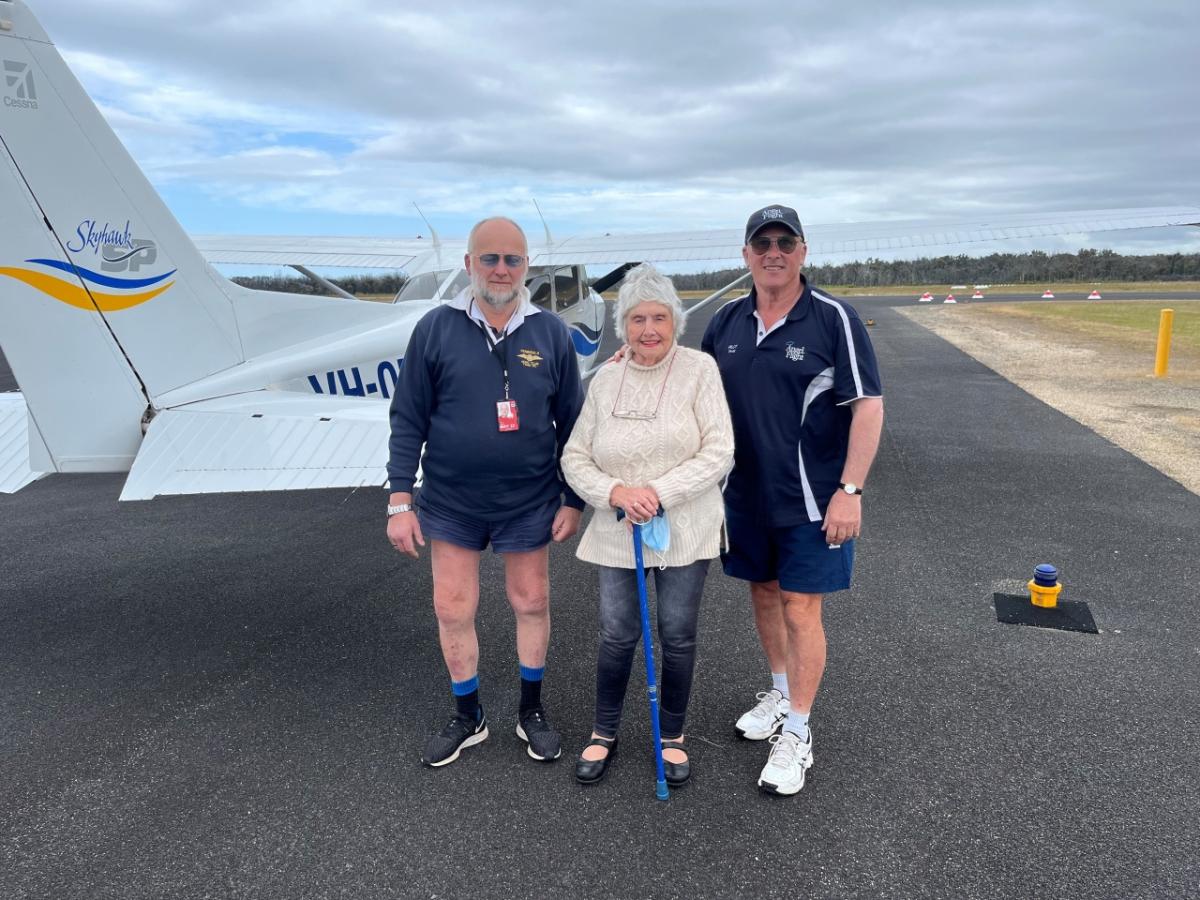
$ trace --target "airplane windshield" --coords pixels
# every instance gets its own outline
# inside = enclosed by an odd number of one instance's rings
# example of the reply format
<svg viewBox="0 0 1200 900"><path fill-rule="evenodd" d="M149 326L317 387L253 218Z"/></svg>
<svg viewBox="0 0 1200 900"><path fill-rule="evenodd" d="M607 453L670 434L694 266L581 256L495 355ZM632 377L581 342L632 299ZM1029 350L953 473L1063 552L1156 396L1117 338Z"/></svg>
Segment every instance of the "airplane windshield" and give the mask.
<svg viewBox="0 0 1200 900"><path fill-rule="evenodd" d="M459 269L453 280L443 290L442 297L445 299L452 298L470 284L470 277L465 268Z"/></svg>
<svg viewBox="0 0 1200 900"><path fill-rule="evenodd" d="M409 279L397 294L395 302L403 302L411 300L451 299L470 283L470 278L464 267L456 270L446 269L422 273ZM454 278L448 281L453 271Z"/></svg>
<svg viewBox="0 0 1200 900"><path fill-rule="evenodd" d="M564 267L553 271L553 283L551 279L551 270L546 269L531 275L526 283L533 303L549 311L561 311L576 305L581 298L581 283L578 267ZM435 299L448 300L470 284L470 277L464 267L456 270L446 269L422 273L411 278L405 282L394 302Z"/></svg>
<svg viewBox="0 0 1200 900"><path fill-rule="evenodd" d="M407 280L396 297L396 302L403 302L411 300L426 300L434 297L438 287L448 274L448 270L439 272L425 272Z"/></svg>

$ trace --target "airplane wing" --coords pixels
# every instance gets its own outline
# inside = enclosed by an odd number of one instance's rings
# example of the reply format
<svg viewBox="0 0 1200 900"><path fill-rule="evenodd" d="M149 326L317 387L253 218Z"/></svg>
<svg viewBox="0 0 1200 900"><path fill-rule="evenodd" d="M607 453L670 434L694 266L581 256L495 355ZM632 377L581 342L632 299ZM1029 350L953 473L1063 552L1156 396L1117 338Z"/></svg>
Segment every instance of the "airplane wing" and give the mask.
<svg viewBox="0 0 1200 900"><path fill-rule="evenodd" d="M262 390L162 410L151 422L122 491L121 500L151 499L161 495L369 486L382 486L386 480L384 462L388 457L389 423L387 402L375 399L350 397L317 397Z"/></svg>
<svg viewBox="0 0 1200 900"><path fill-rule="evenodd" d="M13 493L48 473L35 470L31 465L29 420L27 406L24 396L19 392L0 393L0 493Z"/></svg>
<svg viewBox="0 0 1200 900"><path fill-rule="evenodd" d="M1200 225L1200 207L1156 207L987 216L976 219L889 221L805 225L810 260L837 255L868 255L874 253L954 247L974 243L1159 227ZM210 262L396 268L406 268L410 274L443 267L431 243L420 240L340 237L303 237L207 236L194 239ZM553 241L535 240L530 242L530 262L533 266L608 263L618 264L632 261L677 262L741 260L743 230L735 228L670 232L579 235ZM442 241L438 248L447 264L457 265L465 249L465 241Z"/></svg>
<svg viewBox="0 0 1200 900"><path fill-rule="evenodd" d="M1200 207L1162 207L1002 215L969 220L916 220L804 225L810 260L833 255L859 255L900 250L957 246L972 243L1158 227L1200 225ZM531 243L531 263L535 265L638 261L667 262L741 259L744 232L741 228L706 231L687 231L650 234L596 235L567 238L550 245Z"/></svg>
<svg viewBox="0 0 1200 900"><path fill-rule="evenodd" d="M814 234L809 237L810 255L846 255L885 251L958 246L964 244L1065 235L1081 235L1146 228L1200 225L1200 207L1158 207L1000 215L965 221L903 221L814 226Z"/></svg>
<svg viewBox="0 0 1200 900"><path fill-rule="evenodd" d="M370 237L266 236L262 235L198 235L191 238L209 263L326 266L330 267L406 269L416 260L429 256L436 256L439 248L455 266L460 263L466 242L455 242L453 247L435 247L432 240Z"/></svg>

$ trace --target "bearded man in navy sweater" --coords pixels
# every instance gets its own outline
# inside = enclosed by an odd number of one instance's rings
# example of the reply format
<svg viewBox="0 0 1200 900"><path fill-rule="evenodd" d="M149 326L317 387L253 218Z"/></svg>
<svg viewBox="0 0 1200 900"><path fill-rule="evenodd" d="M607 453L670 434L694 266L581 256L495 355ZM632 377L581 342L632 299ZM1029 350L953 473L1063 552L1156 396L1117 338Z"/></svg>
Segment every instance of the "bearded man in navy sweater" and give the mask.
<svg viewBox="0 0 1200 900"><path fill-rule="evenodd" d="M562 480L558 463L583 401L577 360L567 327L558 317L531 304L524 280L528 267L527 241L518 224L499 216L479 222L470 233L465 263L472 283L454 299L423 316L414 329L391 404L388 537L395 548L415 558L428 539L431 545L435 613L456 707L448 725L428 739L421 761L434 768L454 762L462 750L488 738L487 720L479 700L478 664L479 646L475 627L481 553L489 543L504 559L507 595L514 612L522 692L516 730L533 759L546 762L561 756L560 738L547 719L540 695L550 630L548 544L567 540L577 532L584 502ZM419 463L425 480L414 508L412 492Z"/></svg>

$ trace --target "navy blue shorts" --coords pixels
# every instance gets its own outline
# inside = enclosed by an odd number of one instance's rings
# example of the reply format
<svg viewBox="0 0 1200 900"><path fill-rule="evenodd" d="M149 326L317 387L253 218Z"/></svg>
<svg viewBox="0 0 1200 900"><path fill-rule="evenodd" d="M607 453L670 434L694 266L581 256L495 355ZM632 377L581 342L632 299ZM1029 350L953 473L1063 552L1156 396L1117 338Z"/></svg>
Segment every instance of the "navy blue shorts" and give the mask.
<svg viewBox="0 0 1200 900"><path fill-rule="evenodd" d="M490 542L495 553L527 552L541 548L550 542L552 523L561 503L557 496L542 505L502 521L481 521L439 508L418 504L418 516L423 535L427 539L441 540L469 550L483 551Z"/></svg>
<svg viewBox="0 0 1200 900"><path fill-rule="evenodd" d="M838 549L830 549L820 522L781 527L770 527L754 516L740 516L726 506L726 521L730 547L722 556L724 572L731 577L754 582L767 582L778 580L781 590L799 593L820 594L849 589L854 559L854 540L847 541Z"/></svg>

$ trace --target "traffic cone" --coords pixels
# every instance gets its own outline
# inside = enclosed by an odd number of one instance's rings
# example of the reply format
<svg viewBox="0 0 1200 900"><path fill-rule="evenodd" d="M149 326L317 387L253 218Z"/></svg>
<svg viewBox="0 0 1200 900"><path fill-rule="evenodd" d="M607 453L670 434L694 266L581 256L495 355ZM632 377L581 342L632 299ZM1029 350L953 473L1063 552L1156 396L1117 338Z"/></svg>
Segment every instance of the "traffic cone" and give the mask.
<svg viewBox="0 0 1200 900"><path fill-rule="evenodd" d="M984 294L980 290L976 290L972 295L971 300L977 300L984 299Z"/></svg>
<svg viewBox="0 0 1200 900"><path fill-rule="evenodd" d="M948 304L956 304L957 302L953 294L948 294L943 302L943 303Z"/></svg>
<svg viewBox="0 0 1200 900"><path fill-rule="evenodd" d="M1086 299L1091 300L1098 300L1102 299L1100 293L1097 289L1093 289Z"/></svg>
<svg viewBox="0 0 1200 900"><path fill-rule="evenodd" d="M1055 296L1050 289L1046 289L1042 296L1042 299L1055 299Z"/></svg>
<svg viewBox="0 0 1200 900"><path fill-rule="evenodd" d="M933 298L932 294L929 292L925 292L918 298L918 302L932 302Z"/></svg>

